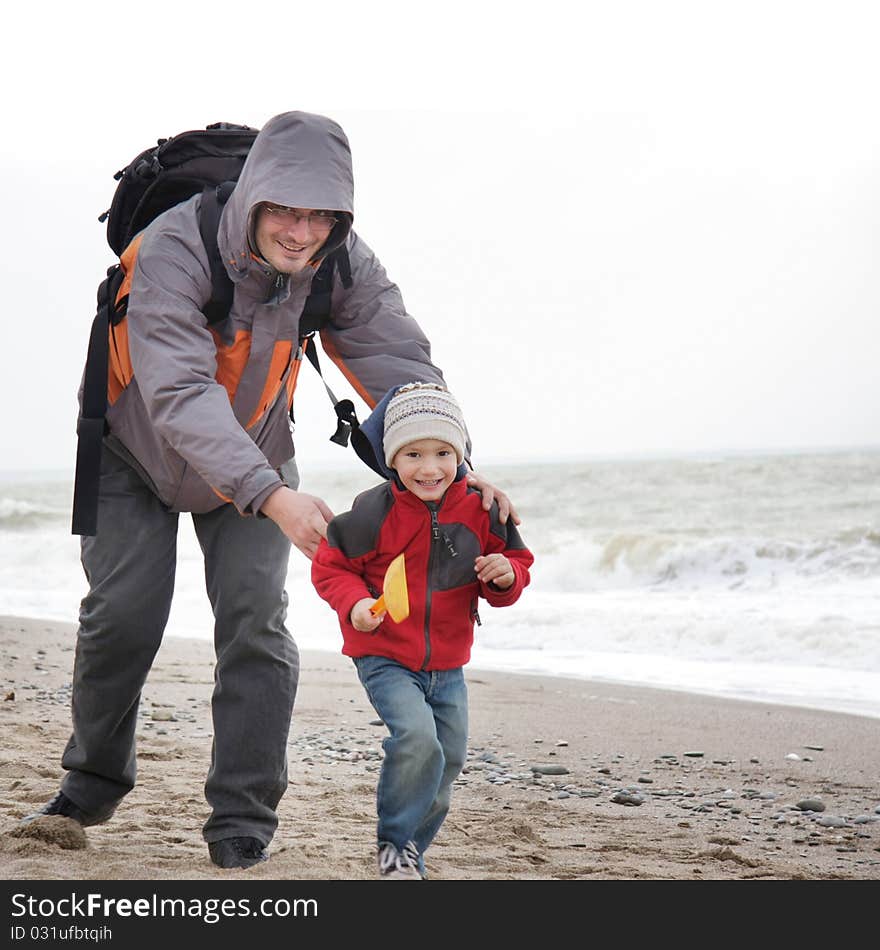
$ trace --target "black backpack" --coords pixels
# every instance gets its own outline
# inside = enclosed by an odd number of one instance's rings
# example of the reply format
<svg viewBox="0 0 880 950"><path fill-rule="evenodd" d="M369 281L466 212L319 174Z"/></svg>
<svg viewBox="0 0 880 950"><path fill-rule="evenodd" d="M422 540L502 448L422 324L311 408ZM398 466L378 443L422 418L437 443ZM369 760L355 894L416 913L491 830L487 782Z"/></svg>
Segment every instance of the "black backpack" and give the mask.
<svg viewBox="0 0 880 950"><path fill-rule="evenodd" d="M216 241L221 211L233 190L258 130L229 123L216 123L203 130L187 131L168 139L159 139L157 145L144 151L113 177L119 182L110 207L98 220L107 223L107 240L114 253L119 257L134 237L162 212L202 191L199 227L211 266L212 296L202 309L210 325L228 318L234 287L224 267ZM94 536L97 528L98 492L102 446L106 428L109 327L118 324L126 316L128 297L116 300L125 275L118 262L109 268L97 291L98 309L91 328L83 385L82 406L77 427L78 440L73 503L72 534ZM300 321L300 345L322 328L329 318L334 269L347 289L352 283L347 249L343 246L326 257L316 272ZM337 416L337 428L330 440L345 446L357 421L352 400L338 400L324 382ZM315 345L304 347L308 359L321 374Z"/></svg>

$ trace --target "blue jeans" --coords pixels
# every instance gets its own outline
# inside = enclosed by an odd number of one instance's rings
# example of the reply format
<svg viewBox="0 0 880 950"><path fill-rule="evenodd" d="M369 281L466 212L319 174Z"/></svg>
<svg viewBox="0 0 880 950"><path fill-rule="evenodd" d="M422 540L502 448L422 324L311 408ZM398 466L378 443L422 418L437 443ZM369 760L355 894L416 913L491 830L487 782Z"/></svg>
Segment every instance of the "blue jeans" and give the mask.
<svg viewBox="0 0 880 950"><path fill-rule="evenodd" d="M375 710L385 723L390 733L383 741L384 757L377 790L378 840L392 842L399 850L410 840L414 841L421 856L433 840L449 810L452 784L465 763L467 751L467 691L462 668L440 671L413 671L386 657L368 656L354 659L359 677Z"/></svg>

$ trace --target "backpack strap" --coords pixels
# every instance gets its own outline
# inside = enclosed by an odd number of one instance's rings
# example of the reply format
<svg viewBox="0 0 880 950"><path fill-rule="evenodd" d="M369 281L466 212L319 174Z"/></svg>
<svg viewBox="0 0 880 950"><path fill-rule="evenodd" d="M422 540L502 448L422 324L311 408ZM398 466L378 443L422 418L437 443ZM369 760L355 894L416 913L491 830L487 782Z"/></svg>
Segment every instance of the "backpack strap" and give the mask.
<svg viewBox="0 0 880 950"><path fill-rule="evenodd" d="M219 222L223 207L234 189L235 182L228 181L214 187L208 187L203 190L199 216L199 230L209 261L212 285L211 297L201 310L211 325L221 322L227 318L231 309L234 291L234 285L225 268L218 248L218 236Z"/></svg>
<svg viewBox="0 0 880 950"><path fill-rule="evenodd" d="M77 426L77 447L72 518L72 535L95 536L97 528L98 500L101 458L107 405L107 388L109 352L109 326L116 322L113 318L116 298L125 275L117 263L109 268L106 277L99 286L97 297L98 308L91 329L83 383L82 406Z"/></svg>

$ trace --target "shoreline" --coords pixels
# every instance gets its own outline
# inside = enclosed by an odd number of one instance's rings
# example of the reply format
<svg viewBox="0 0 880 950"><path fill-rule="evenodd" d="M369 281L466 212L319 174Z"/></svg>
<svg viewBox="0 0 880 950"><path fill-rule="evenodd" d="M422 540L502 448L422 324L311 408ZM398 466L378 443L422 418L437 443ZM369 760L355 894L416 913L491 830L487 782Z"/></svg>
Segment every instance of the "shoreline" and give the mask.
<svg viewBox="0 0 880 950"><path fill-rule="evenodd" d="M454 787L452 810L426 860L433 879L880 879L880 758L874 717L562 676L466 668L471 717L467 768ZM139 782L107 825L86 829L82 848L68 848L57 818L22 827L16 822L55 794L62 772L58 761L69 732L69 688L75 625L0 616L0 727L5 738L0 756L0 876L9 879L369 879L373 877L374 801L383 735L348 659L332 652L305 650L288 750L290 786L279 807L280 824L267 862L244 873L213 868L199 831L208 811L201 792L210 754L213 646L205 640L167 636L143 692L138 732ZM825 810L804 810L803 803L818 798Z"/></svg>
<svg viewBox="0 0 880 950"><path fill-rule="evenodd" d="M688 685L664 684L622 679L611 676L565 673L536 669L517 669L500 665L481 665L479 656L476 661L472 660L465 669L469 671L506 676L520 676L541 678L549 680L569 680L573 682L603 684L607 686L649 690L677 694L684 694L726 701L751 703L851 716L880 721L880 708L874 712L856 708L856 702L839 706L835 700L820 705L801 699L779 695L744 695L736 692L713 689L700 690ZM70 627L69 622L49 617L38 617L0 614L0 624L12 621ZM166 633L164 640L204 643L212 647L212 641L205 637ZM299 647L302 653L334 658L340 655L338 651L319 647Z"/></svg>

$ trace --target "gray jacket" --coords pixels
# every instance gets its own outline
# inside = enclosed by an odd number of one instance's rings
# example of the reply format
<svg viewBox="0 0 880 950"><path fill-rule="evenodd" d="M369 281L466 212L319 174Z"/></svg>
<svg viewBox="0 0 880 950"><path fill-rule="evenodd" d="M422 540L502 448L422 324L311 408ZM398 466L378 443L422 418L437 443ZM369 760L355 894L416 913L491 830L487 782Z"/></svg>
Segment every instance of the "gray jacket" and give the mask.
<svg viewBox="0 0 880 950"><path fill-rule="evenodd" d="M205 512L231 501L242 514L253 514L283 482L278 469L294 455L288 412L301 359L297 350L299 317L309 292L313 268L290 276L280 274L253 252L254 207L261 202L342 212L320 254L347 243L353 283L348 291L334 281L329 326L320 333L324 347L368 405L374 405L391 386L412 380L443 382L441 371L431 363L429 343L371 249L350 229L353 215L353 180L348 142L340 126L327 118L293 111L271 119L256 138L234 192L222 211L217 242L235 289L229 319L210 328L201 310L211 295L210 269L198 226L199 194L159 216L141 235L132 269L127 317L112 333L108 445L133 462L158 496L171 510Z"/></svg>

